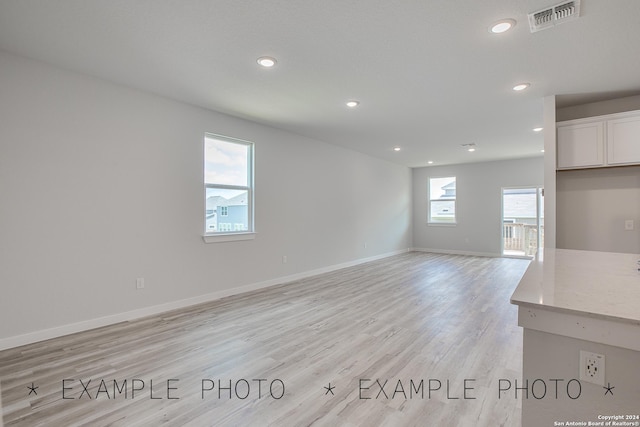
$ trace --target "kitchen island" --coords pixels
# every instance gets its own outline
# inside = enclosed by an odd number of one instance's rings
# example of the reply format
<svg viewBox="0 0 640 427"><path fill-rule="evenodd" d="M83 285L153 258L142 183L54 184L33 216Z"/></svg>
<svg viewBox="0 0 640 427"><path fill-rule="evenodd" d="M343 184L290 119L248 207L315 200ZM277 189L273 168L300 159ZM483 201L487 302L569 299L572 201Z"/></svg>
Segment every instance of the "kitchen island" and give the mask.
<svg viewBox="0 0 640 427"><path fill-rule="evenodd" d="M638 262L640 255L546 248L540 251L532 261L511 298L512 304L518 305L518 323L523 329L523 378L519 386L503 392L502 398L521 398L523 407L522 426L548 426L571 425L566 422L598 423L606 416L618 415L629 416L628 422L640 424L640 400L640 274ZM589 370L590 375L584 375L585 353L604 356L596 361L600 371Z"/></svg>

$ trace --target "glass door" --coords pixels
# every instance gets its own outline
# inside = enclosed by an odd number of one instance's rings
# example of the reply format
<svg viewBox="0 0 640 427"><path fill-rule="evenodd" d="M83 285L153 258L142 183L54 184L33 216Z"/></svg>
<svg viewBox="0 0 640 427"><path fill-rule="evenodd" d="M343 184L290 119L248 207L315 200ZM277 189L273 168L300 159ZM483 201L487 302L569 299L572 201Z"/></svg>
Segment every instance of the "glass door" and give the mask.
<svg viewBox="0 0 640 427"><path fill-rule="evenodd" d="M526 187L522 188L502 188L502 255L514 257L533 257L539 247L544 247L544 190L540 187Z"/></svg>

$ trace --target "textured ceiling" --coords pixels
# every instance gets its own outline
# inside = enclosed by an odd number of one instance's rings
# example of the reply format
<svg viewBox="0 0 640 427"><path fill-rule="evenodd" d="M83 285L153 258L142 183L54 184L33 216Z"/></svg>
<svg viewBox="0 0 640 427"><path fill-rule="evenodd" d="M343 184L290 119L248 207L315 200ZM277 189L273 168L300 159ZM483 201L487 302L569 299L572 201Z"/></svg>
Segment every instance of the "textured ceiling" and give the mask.
<svg viewBox="0 0 640 427"><path fill-rule="evenodd" d="M564 95L568 103L640 92L640 0L582 0L581 18L532 35L529 31L526 14L559 3L545 0L458 0L454 1L324 0L55 0L0 0L0 49L200 106L280 128L412 167L426 165L427 160L445 164L540 155L543 137L530 129L542 125L544 95ZM488 26L503 17L517 20L516 28L502 35L489 34ZM276 56L278 63L272 70L259 69L255 60L262 55ZM529 89L518 94L510 89L521 81L532 83ZM351 98L362 102L357 109L348 109L344 103ZM476 143L477 152L468 154L460 145Z"/></svg>

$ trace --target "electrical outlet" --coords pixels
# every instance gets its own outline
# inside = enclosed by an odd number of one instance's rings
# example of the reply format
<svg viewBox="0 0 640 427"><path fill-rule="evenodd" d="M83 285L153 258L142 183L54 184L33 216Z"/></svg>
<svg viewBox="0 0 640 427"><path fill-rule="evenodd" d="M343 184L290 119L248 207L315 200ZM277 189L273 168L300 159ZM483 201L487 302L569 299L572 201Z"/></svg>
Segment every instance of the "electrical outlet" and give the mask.
<svg viewBox="0 0 640 427"><path fill-rule="evenodd" d="M144 278L137 278L136 281L136 289L143 289L145 287Z"/></svg>
<svg viewBox="0 0 640 427"><path fill-rule="evenodd" d="M628 220L625 220L625 230L631 231L634 230L634 220L632 219Z"/></svg>
<svg viewBox="0 0 640 427"><path fill-rule="evenodd" d="M584 351L580 351L580 380L591 383L603 386L605 385L605 356L603 355Z"/></svg>

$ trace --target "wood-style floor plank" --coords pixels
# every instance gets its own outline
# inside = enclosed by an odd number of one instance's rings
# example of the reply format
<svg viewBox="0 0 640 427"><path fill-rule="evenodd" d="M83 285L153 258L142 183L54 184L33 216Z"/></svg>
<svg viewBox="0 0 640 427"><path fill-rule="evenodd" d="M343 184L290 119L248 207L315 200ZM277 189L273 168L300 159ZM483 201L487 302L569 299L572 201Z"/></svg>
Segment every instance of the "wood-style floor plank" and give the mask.
<svg viewBox="0 0 640 427"><path fill-rule="evenodd" d="M15 426L411 426L437 425L458 426L519 426L521 401L498 396L498 380L521 378L522 333L517 324L517 310L508 300L529 262L523 260L415 253L400 255L266 289L166 313L0 352L0 386L4 427ZM472 387L467 400L462 398L465 378ZM218 382L238 388L218 394ZM126 380L127 396L113 391L114 382L120 389ZM132 398L132 385L141 386L143 380L145 387ZM439 380L441 388L428 397L429 383L435 388ZM37 396L28 394L31 383L37 386ZM215 388L202 394L202 385ZM79 381L88 385L89 397ZM386 385L381 392L375 381ZM424 387L414 391L422 379Z"/></svg>

